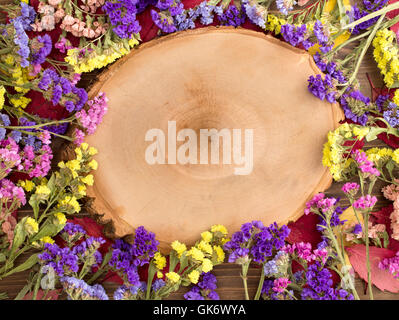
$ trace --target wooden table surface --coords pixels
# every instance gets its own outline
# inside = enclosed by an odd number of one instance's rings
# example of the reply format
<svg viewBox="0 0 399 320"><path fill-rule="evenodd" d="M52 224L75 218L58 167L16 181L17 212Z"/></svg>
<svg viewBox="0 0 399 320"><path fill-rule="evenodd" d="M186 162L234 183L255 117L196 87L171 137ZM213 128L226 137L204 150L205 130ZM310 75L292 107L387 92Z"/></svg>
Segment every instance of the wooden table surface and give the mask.
<svg viewBox="0 0 399 320"><path fill-rule="evenodd" d="M225 263L215 267L213 272L217 278L217 282L218 287L217 291L221 299L225 300L240 299L244 299L244 293L242 283L240 276L240 267L233 264ZM375 85L379 88L383 84L382 80L373 58L370 49L362 63L358 76L361 86L362 92L370 96L370 86L366 76L367 72ZM0 292L7 292L9 298L13 299L27 282L29 271L12 275L0 281ZM260 269L251 266L248 273L248 282L249 296L253 297L256 291L260 274ZM373 287L374 299L383 299L394 300L399 299L399 294L394 294L380 291L375 287ZM83 86L87 88L95 82L98 72L86 73L82 78ZM381 183L375 190L374 194L379 200L376 206L376 210L391 203L385 199L380 191ZM340 189L343 183L335 183L325 192L329 196L344 196ZM366 283L360 279L356 279L356 287L361 299L368 299L366 292ZM170 295L169 299L183 299L183 294L190 289L185 287ZM119 285L105 282L104 286L111 297L113 292ZM20 209L20 215L24 216L32 213L29 208ZM378 140L365 146L385 146L384 143ZM75 216L88 216L88 213L83 212ZM59 152L60 147L56 145L54 152ZM342 206L348 206L347 202L342 201ZM0 0L0 3L6 3L10 0ZM57 156L55 156L54 163L57 163ZM348 52L352 49L344 49Z"/></svg>

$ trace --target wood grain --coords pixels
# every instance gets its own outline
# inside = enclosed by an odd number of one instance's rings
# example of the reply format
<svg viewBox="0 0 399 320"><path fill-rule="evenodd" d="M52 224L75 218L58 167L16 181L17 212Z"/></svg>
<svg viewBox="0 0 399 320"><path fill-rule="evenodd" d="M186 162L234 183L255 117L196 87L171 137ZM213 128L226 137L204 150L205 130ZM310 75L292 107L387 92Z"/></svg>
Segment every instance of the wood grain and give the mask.
<svg viewBox="0 0 399 320"><path fill-rule="evenodd" d="M240 276L240 269L238 266L225 263L214 268L214 273L218 280L218 287L217 291L222 299L226 300L237 299L244 299L244 295L242 283ZM360 82L363 93L370 94L370 87L366 75L367 72L377 87L382 85L382 80L380 76L370 50L369 50L361 66L358 78ZM29 271L12 275L4 279L0 280L0 292L7 292L10 299L13 299L27 282ZM248 273L248 284L250 297L254 297L260 273L259 269L251 267ZM399 294L395 294L383 292L374 287L374 297L378 300L399 300ZM85 88L93 84L96 80L98 72L92 72L83 75L81 82ZM340 189L342 184L334 182L326 192L330 196L342 196ZM365 292L365 282L357 278L356 287L361 299L369 299ZM377 208L385 206L390 203L383 198L381 193L376 187L374 195L381 199L378 203ZM187 288L182 288L178 291L170 295L169 299L183 299L183 295ZM109 283L103 284L111 297L112 293L118 285ZM29 208L20 209L20 215L23 216L33 214ZM369 146L386 146L383 142L378 141ZM77 215L78 217L88 216L88 212L83 212ZM0 0L1 4L10 3L10 0ZM55 151L60 153L59 143ZM53 163L57 163L58 157L56 156ZM27 256L24 256L19 260L21 261Z"/></svg>

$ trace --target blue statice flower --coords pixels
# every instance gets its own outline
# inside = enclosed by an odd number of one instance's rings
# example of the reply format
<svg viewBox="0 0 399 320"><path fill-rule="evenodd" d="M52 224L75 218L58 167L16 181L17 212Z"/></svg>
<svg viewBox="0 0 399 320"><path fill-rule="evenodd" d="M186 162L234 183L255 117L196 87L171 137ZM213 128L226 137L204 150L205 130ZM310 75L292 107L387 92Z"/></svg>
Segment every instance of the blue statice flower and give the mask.
<svg viewBox="0 0 399 320"><path fill-rule="evenodd" d="M244 23L246 18L244 14L234 5L230 5L224 13L222 10L221 14L218 14L218 18L220 22L221 25L238 27Z"/></svg>
<svg viewBox="0 0 399 320"><path fill-rule="evenodd" d="M329 62L325 61L321 56L319 52L312 56L314 60L319 69L323 72L330 75L331 77L335 79L340 83L345 83L347 80L343 74L341 70L339 70L337 65L334 61Z"/></svg>
<svg viewBox="0 0 399 320"><path fill-rule="evenodd" d="M19 48L17 52L21 60L20 63L21 67L28 67L30 64L28 60L30 53L29 42L29 38L26 33L24 27L23 20L20 16L16 18L11 20L15 30L14 41L15 45Z"/></svg>
<svg viewBox="0 0 399 320"><path fill-rule="evenodd" d="M288 267L289 259L288 254L283 251L278 251L277 253L272 260L267 261L264 265L264 273L266 277L277 277L284 276L286 273Z"/></svg>
<svg viewBox="0 0 399 320"><path fill-rule="evenodd" d="M316 21L313 28L313 32L316 37L317 41L320 46L320 50L322 53L326 53L330 51L333 47L333 43L330 43L328 35L328 31L319 20L316 20Z"/></svg>
<svg viewBox="0 0 399 320"><path fill-rule="evenodd" d="M153 282L152 286L152 290L156 292L161 289L161 288L165 286L166 283L165 282L163 279L157 279Z"/></svg>
<svg viewBox="0 0 399 320"><path fill-rule="evenodd" d="M389 95L380 95L376 98L375 103L377 106L379 111L381 112L384 108L385 102L389 100Z"/></svg>
<svg viewBox="0 0 399 320"><path fill-rule="evenodd" d="M362 231L362 227L361 224L356 224L352 232L357 235L358 233L359 235Z"/></svg>
<svg viewBox="0 0 399 320"><path fill-rule="evenodd" d="M190 8L189 10L185 10L180 14L177 15L173 17L174 19L174 24L179 32L180 31L181 31L189 29L194 29L195 27L195 22L194 22L198 17L199 13L195 10Z"/></svg>
<svg viewBox="0 0 399 320"><path fill-rule="evenodd" d="M387 107L387 110L383 112L383 116L385 120L389 123L390 126L394 128L399 126L399 110L398 106L394 103L390 101Z"/></svg>
<svg viewBox="0 0 399 320"><path fill-rule="evenodd" d="M370 98L365 96L358 90L351 90L348 94L348 92L341 96L340 103L344 111L345 117L351 120L356 123L360 124L364 126L367 124L368 118L369 113L366 108L370 105Z"/></svg>
<svg viewBox="0 0 399 320"><path fill-rule="evenodd" d="M38 255L39 260L42 265L46 265L53 268L58 276L62 277L65 275L70 275L75 272L78 272L79 268L78 261L78 257L72 253L71 249L67 247L65 248L61 248L56 244L46 243L44 247L44 251Z"/></svg>
<svg viewBox="0 0 399 320"><path fill-rule="evenodd" d="M119 37L123 39L129 39L135 34L139 33L141 29L140 25L136 18L137 10L137 6L138 0L119 0L116 2L110 1L106 1L102 8L109 17L111 24L113 27L112 31Z"/></svg>
<svg viewBox="0 0 399 320"><path fill-rule="evenodd" d="M72 222L67 222L64 227L63 230L59 233L62 239L66 241L67 243L72 244L79 240L85 235L86 235L86 232L84 228L78 224L70 223Z"/></svg>
<svg viewBox="0 0 399 320"><path fill-rule="evenodd" d="M300 297L304 300L352 300L354 299L353 295L348 293L346 290L333 288L333 282L331 278L331 272L326 268L317 260L315 263L309 266L307 272L305 273L306 281L306 285L303 289Z"/></svg>
<svg viewBox="0 0 399 320"><path fill-rule="evenodd" d="M77 245L72 248L72 253L77 256L80 260L88 265L93 266L97 266L101 264L102 260L102 255L98 250L101 245L105 243L104 239L100 237L89 237Z"/></svg>
<svg viewBox="0 0 399 320"><path fill-rule="evenodd" d="M367 0L362 1L364 8L359 8L358 4L354 4L351 9L351 11L347 11L347 15L351 18L351 21L356 21L372 12L377 11L383 8L388 2L388 0L377 0L373 1ZM361 23L355 26L351 31L352 34L357 35L362 31L367 29L374 25L378 20L379 16L372 18Z"/></svg>
<svg viewBox="0 0 399 320"><path fill-rule="evenodd" d="M136 294L138 293L139 289L139 287L137 286L129 286L123 285L118 288L115 291L113 295L114 300L135 300L136 298Z"/></svg>
<svg viewBox="0 0 399 320"><path fill-rule="evenodd" d="M61 285L62 284L65 291L68 295L68 299L73 300L109 300L109 299L104 289L100 284L96 284L92 286L88 285L84 280L78 279L74 277L66 277L68 276L60 278Z"/></svg>
<svg viewBox="0 0 399 320"><path fill-rule="evenodd" d="M324 80L319 73L315 76L310 76L308 80L308 90L315 96L321 100L326 100L331 103L335 102L336 91L333 90L334 86L332 81L332 77L328 74L326 74Z"/></svg>
<svg viewBox="0 0 399 320"><path fill-rule="evenodd" d="M168 9L173 5L174 1L175 0L158 0L155 6L159 9L162 10L166 10Z"/></svg>
<svg viewBox="0 0 399 320"><path fill-rule="evenodd" d="M242 2L242 6L244 9L246 15L252 23L253 23L263 29L267 28L266 27L267 11L262 7L258 5L257 4L257 3L251 0L243 0Z"/></svg>
<svg viewBox="0 0 399 320"><path fill-rule="evenodd" d="M23 26L24 30L28 31L32 30L31 24L33 24L36 18L36 13L35 9L24 2L20 1L21 7L21 13L19 17L19 19Z"/></svg>
<svg viewBox="0 0 399 320"><path fill-rule="evenodd" d="M202 2L196 7L196 11L199 18L200 16L200 20L201 24L206 25L213 23L214 16L213 14L215 7L216 6L209 5L206 0Z"/></svg>
<svg viewBox="0 0 399 320"><path fill-rule="evenodd" d="M295 1L289 0L276 0L276 4L278 9L282 14L287 15L288 15L288 12L292 10L294 5L295 5L298 3L294 0Z"/></svg>
<svg viewBox="0 0 399 320"><path fill-rule="evenodd" d="M177 29L174 23L173 17L169 16L166 16L166 15L162 13L158 13L157 11L153 10L151 10L151 15L152 19L156 26L160 29L165 33L172 33L176 31Z"/></svg>

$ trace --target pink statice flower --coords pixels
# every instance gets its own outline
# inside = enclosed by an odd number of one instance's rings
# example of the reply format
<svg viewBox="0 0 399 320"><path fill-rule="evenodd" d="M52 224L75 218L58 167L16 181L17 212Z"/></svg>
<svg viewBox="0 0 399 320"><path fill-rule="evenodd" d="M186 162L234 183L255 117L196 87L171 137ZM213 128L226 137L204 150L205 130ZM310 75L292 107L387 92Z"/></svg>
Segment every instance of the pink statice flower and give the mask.
<svg viewBox="0 0 399 320"><path fill-rule="evenodd" d="M25 194L22 188L15 185L14 183L7 179L3 179L1 180L0 181L0 198L4 203L9 204L9 205L14 204L14 209L16 209L22 205L26 205L26 201Z"/></svg>
<svg viewBox="0 0 399 320"><path fill-rule="evenodd" d="M341 190L345 193L350 195L352 196L356 195L360 187L359 184L355 183L352 183L348 182L343 185Z"/></svg>
<svg viewBox="0 0 399 320"><path fill-rule="evenodd" d="M361 197L355 201L354 200L353 206L354 208L363 210L368 209L373 207L377 201L377 199L375 196L367 195Z"/></svg>
<svg viewBox="0 0 399 320"><path fill-rule="evenodd" d="M15 140L10 137L1 141L0 142L0 179L5 178L11 171L15 166L18 170L22 170L21 159L19 152L19 147L15 141Z"/></svg>
<svg viewBox="0 0 399 320"><path fill-rule="evenodd" d="M382 191L385 197L389 200L393 201L393 210L390 216L392 233L391 237L394 239L399 241L399 186L395 184L391 184L383 188ZM397 179L393 180L397 183L399 182L399 179Z"/></svg>
<svg viewBox="0 0 399 320"><path fill-rule="evenodd" d="M399 251L398 251L395 256L390 258L386 258L379 262L378 266L380 269L389 271L394 277L398 279L399 277Z"/></svg>
<svg viewBox="0 0 399 320"><path fill-rule="evenodd" d="M79 129L76 128L74 132L74 143L78 146L79 146L83 143L85 135L84 132Z"/></svg>
<svg viewBox="0 0 399 320"><path fill-rule="evenodd" d="M304 260L308 262L310 262L314 261L318 259L322 260L323 262L326 260L328 252L325 248L321 249L317 249L312 251L312 246L310 243L298 242L300 243L295 243L291 245L290 244L286 244L281 250L291 255L295 255Z"/></svg>
<svg viewBox="0 0 399 320"><path fill-rule="evenodd" d="M365 152L359 150L355 150L352 154L353 159L356 161L361 172L365 174L365 177L374 176L379 176L380 172L375 168L373 162L368 160L367 156Z"/></svg>
<svg viewBox="0 0 399 320"><path fill-rule="evenodd" d="M53 157L52 149L47 145L43 145L35 154L34 148L28 145L24 147L22 154L22 161L23 169L31 178L36 177L45 177L51 168L51 161Z"/></svg>
<svg viewBox="0 0 399 320"><path fill-rule="evenodd" d="M88 111L83 109L76 113L76 117L81 125L86 131L89 135L93 134L96 130L98 125L102 122L102 120L108 109L108 104L107 106L108 99L105 95L105 93L100 92L93 100L89 100L87 103L89 107Z"/></svg>
<svg viewBox="0 0 399 320"><path fill-rule="evenodd" d="M291 282L291 281L288 280L288 278L277 278L279 279L275 279L273 283L273 291L277 292L278 293L283 293L284 291Z"/></svg>
<svg viewBox="0 0 399 320"><path fill-rule="evenodd" d="M45 130L41 132L40 133L38 137L41 142L45 145L49 145L51 142L51 133L50 135L49 131Z"/></svg>
<svg viewBox="0 0 399 320"><path fill-rule="evenodd" d="M316 194L311 200L306 203L306 207L304 211L305 215L308 215L311 211L312 207L317 206L317 203L325 197L324 193L318 193L320 194Z"/></svg>

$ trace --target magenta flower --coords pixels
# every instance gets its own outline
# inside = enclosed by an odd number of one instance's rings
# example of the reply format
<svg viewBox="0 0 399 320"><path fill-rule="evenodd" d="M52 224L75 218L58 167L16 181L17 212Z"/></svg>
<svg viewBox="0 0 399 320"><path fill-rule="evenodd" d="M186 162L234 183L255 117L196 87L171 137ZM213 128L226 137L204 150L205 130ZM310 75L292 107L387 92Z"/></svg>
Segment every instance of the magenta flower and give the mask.
<svg viewBox="0 0 399 320"><path fill-rule="evenodd" d="M358 191L360 187L357 183L345 183L342 188L342 191L348 194L355 195Z"/></svg>
<svg viewBox="0 0 399 320"><path fill-rule="evenodd" d="M379 176L380 172L375 168L373 162L369 161L365 152L357 150L356 150L352 153L354 159L357 163L360 170L368 176Z"/></svg>
<svg viewBox="0 0 399 320"><path fill-rule="evenodd" d="M288 278L277 278L279 279L275 279L273 283L273 288L272 288L274 292L280 293L284 292L284 291L291 282L291 281L288 280Z"/></svg>
<svg viewBox="0 0 399 320"><path fill-rule="evenodd" d="M320 194L316 194L311 200L306 203L306 207L304 211L305 215L307 215L311 212L311 208L316 205L320 200L324 198L324 193L318 193Z"/></svg>
<svg viewBox="0 0 399 320"><path fill-rule="evenodd" d="M353 203L353 207L357 209L365 209L372 208L375 204L377 202L377 198L375 196L367 195L361 197Z"/></svg>
<svg viewBox="0 0 399 320"><path fill-rule="evenodd" d="M0 199L6 204L10 202L13 203L11 204L16 203L18 208L21 204L23 205L27 204L26 203L25 193L21 187L17 187L14 183L7 179L3 179L1 180L0 181ZM15 206L14 209L16 209Z"/></svg>
<svg viewBox="0 0 399 320"><path fill-rule="evenodd" d="M85 128L89 135L93 134L96 130L98 125L102 122L103 117L106 113L108 109L107 103L109 99L105 95L105 93L99 93L93 100L89 100L87 103L89 107L88 111L83 109L76 113L76 117L83 128Z"/></svg>

